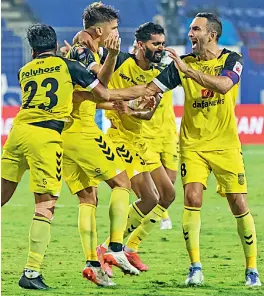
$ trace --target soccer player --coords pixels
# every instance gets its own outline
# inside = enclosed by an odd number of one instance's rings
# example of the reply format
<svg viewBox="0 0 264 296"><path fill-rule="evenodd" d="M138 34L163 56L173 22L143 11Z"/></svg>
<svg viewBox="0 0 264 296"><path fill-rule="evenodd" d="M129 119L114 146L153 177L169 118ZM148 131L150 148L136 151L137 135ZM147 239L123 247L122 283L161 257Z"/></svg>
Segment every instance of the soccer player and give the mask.
<svg viewBox="0 0 264 296"><path fill-rule="evenodd" d="M131 180L132 188L138 198L129 208L129 216L125 233L125 237L132 233L127 242L124 248L126 256L132 265L142 271L148 270L148 266L142 263L137 252L140 244L148 235L154 227L157 222L161 220L163 214L175 198L175 191L173 185L164 168L159 155L156 151L148 148L148 144L143 137L142 131L144 119L149 119L153 116L154 125L159 121L160 111L155 111L144 113L130 110L129 114L120 113L112 110L107 112L107 117L112 121L112 127L108 129L107 133L117 147L118 152L125 162L128 175ZM164 29L159 25L150 22L142 25L136 31L136 38L138 46L137 54L120 53L117 60L114 73L110 79L109 88L112 89L127 88L133 85L148 83L161 72L162 68L158 66L162 57L165 42ZM102 255L105 252L108 242L107 241L100 247ZM110 104L99 104L98 107L111 109ZM168 99L163 98L165 105L171 98L170 93ZM111 263L105 255L106 262Z"/></svg>
<svg viewBox="0 0 264 296"><path fill-rule="evenodd" d="M138 275L139 271L129 263L122 249L123 235L127 222L130 189L131 185L122 159L118 154L115 147L110 139L104 135L95 122L96 102L80 101L83 90L79 88L74 92L74 100L72 116L74 120L73 125L61 135L64 142L63 176L72 194L77 194L79 201L79 210L78 227L86 261L83 276L98 285L107 286L114 285L102 268L98 259L96 249L97 243L96 220L97 192L96 188L101 181L105 181L112 189L109 211L110 221L110 242L107 255L123 272ZM71 48L68 57L84 64L86 68L95 73L102 82L107 85L113 69L116 63L116 57L119 51L118 22L118 14L114 8L100 3L94 3L85 8L83 14L83 23L86 31L92 38L94 51L77 43ZM100 68L100 59L98 52L100 46L104 46L110 35L116 36L116 47L108 51L109 64L106 59Z"/></svg>
<svg viewBox="0 0 264 296"><path fill-rule="evenodd" d="M183 232L187 250L191 261L190 272L185 282L186 286L202 284L203 280L202 267L200 258L199 239L201 221L200 214L202 203L203 191L207 186L207 178L212 170L219 185L220 193L226 197L232 212L236 219L238 232L243 246L246 262L245 285L250 287L261 286L257 268L257 245L254 221L247 204L247 186L240 141L238 135L234 109L243 65L243 60L240 54L218 47L218 41L222 33L222 25L220 20L214 15L210 13L198 13L190 25L189 37L192 44L192 53L180 58L174 51L170 50L170 56L174 61L151 83L145 88L133 88L137 95L154 95L162 90L164 92L181 84L185 91L185 97L184 114L181 126L180 138L181 160L180 159L182 181L184 189L184 199Z"/></svg>
<svg viewBox="0 0 264 296"><path fill-rule="evenodd" d="M179 158L179 150L178 135L176 127L175 119L175 115L173 105L173 92L169 90L163 98L160 103L152 117L149 121L143 121L143 126L142 135L146 142L151 153L148 153L149 158L144 159L147 164L155 159L159 159L164 167L173 185L175 184L177 174ZM167 210L163 213L160 225L160 229L163 230L172 229L172 223ZM161 61L161 66L165 67L167 63L167 59L165 56ZM135 53L137 49L137 43L135 46Z"/></svg>
<svg viewBox="0 0 264 296"><path fill-rule="evenodd" d="M155 159L160 159L161 162L165 170L173 185L175 184L177 174L179 158L179 148L178 137L175 120L175 115L173 105L172 91L170 91L165 94L155 112L152 118L148 121L143 121L143 129L142 134L151 152L146 155L150 157L144 159L147 164ZM168 209L163 214L160 224L160 230L172 229L172 223L170 218L168 214Z"/></svg>
<svg viewBox="0 0 264 296"><path fill-rule="evenodd" d="M12 196L25 171L30 169L30 188L35 198L35 212L29 234L29 250L27 262L23 273L19 281L21 287L27 289L48 289L41 276L40 269L50 238L50 226L56 201L60 193L62 178L61 172L62 168L63 144L61 137L62 130L68 128L72 122L71 116L73 85L80 84L86 91L90 91L98 101L104 101L110 99L106 89L93 74L88 72L80 63L56 56L57 44L56 33L52 27L41 24L34 24L27 30L27 38L32 49L33 60L20 69L18 75L22 93L22 106L14 121L13 126L3 150L2 161L1 194L1 205L3 206Z"/></svg>

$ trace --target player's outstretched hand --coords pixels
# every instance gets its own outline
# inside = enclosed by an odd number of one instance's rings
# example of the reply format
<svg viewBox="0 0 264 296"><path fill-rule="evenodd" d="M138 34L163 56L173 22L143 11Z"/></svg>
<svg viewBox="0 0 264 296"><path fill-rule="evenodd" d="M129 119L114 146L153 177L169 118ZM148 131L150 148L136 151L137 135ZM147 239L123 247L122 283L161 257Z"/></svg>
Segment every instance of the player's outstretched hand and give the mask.
<svg viewBox="0 0 264 296"><path fill-rule="evenodd" d="M128 106L132 109L136 111L151 111L155 108L156 104L156 100L154 96L144 96L146 97L141 97L137 99L129 101L128 104Z"/></svg>
<svg viewBox="0 0 264 296"><path fill-rule="evenodd" d="M119 35L110 33L104 43L104 47L108 50L108 53L112 56L117 56L119 54L120 50L121 38L119 38Z"/></svg>
<svg viewBox="0 0 264 296"><path fill-rule="evenodd" d="M177 69L184 73L186 73L188 70L188 66L184 63L180 57L176 52L174 49L169 48L165 48L165 50L169 52L169 57L172 58Z"/></svg>
<svg viewBox="0 0 264 296"><path fill-rule="evenodd" d="M65 40L64 39L65 46L64 46L60 48L60 53L61 51L62 56L66 56L69 51L70 51L71 47L71 45Z"/></svg>
<svg viewBox="0 0 264 296"><path fill-rule="evenodd" d="M81 31L80 31L74 36L73 40L73 44L80 43L82 45L87 47L94 52L96 52L96 50L93 44L93 40L91 36L87 31L83 30Z"/></svg>
<svg viewBox="0 0 264 296"><path fill-rule="evenodd" d="M120 115L121 114L125 114L130 115L134 112L133 111L127 104L127 102L119 100L118 101L114 101L113 104L114 109L118 111Z"/></svg>

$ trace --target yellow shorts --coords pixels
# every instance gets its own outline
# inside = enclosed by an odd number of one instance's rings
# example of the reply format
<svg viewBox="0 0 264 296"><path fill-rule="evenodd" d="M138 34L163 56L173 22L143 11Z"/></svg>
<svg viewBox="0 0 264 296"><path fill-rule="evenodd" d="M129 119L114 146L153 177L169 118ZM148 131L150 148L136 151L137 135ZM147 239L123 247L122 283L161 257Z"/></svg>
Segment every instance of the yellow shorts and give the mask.
<svg viewBox="0 0 264 296"><path fill-rule="evenodd" d="M63 132L62 137L64 144L63 171L63 176L72 194L91 186L97 186L102 181L109 180L125 170L125 166L121 157L116 152L116 147L108 137L97 127L92 127L89 133L69 132Z"/></svg>
<svg viewBox="0 0 264 296"><path fill-rule="evenodd" d="M144 151L142 155L147 165L149 172L153 172L156 169L162 166L161 157L161 153L160 151L156 151L156 149L151 146L147 144L147 148Z"/></svg>
<svg viewBox="0 0 264 296"><path fill-rule="evenodd" d="M182 151L181 154L180 166L183 185L193 182L198 182L203 184L206 189L207 186L207 179L212 170L218 182L218 193L225 197L225 193L247 193L247 185L243 160L241 149L237 148L237 149L210 151L200 152L202 151Z"/></svg>
<svg viewBox="0 0 264 296"><path fill-rule="evenodd" d="M149 171L144 159L142 155L144 152L145 146L140 144L141 143L130 143L121 137L120 137L119 133L117 129L109 128L107 132L107 134L116 146L116 150L119 156L121 156L125 164L125 166L129 179L131 179L137 174Z"/></svg>
<svg viewBox="0 0 264 296"><path fill-rule="evenodd" d="M25 170L30 169L30 190L33 192L43 194L50 194L54 196L59 196L61 190L62 180L62 171L63 143L61 139L61 135L58 132L51 129L40 127L28 124L21 124L13 126L9 135L8 139L3 148L2 162L2 178L15 182L20 182Z"/></svg>
<svg viewBox="0 0 264 296"><path fill-rule="evenodd" d="M150 140L146 140L148 148L143 156L149 168L150 172L154 171L154 170L162 165L166 168L171 169L169 170L177 171L178 169L179 155L179 147L178 138L176 138L172 137L167 140L161 139L158 142L156 138L154 141Z"/></svg>

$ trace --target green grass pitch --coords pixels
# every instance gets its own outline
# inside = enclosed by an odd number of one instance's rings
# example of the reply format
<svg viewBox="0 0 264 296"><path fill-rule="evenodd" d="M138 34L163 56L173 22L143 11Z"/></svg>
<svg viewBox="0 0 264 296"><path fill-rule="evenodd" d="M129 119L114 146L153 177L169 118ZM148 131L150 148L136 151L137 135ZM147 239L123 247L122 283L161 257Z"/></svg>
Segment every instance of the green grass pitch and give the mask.
<svg viewBox="0 0 264 296"><path fill-rule="evenodd" d="M34 202L33 197L29 190L28 174L26 174L12 199L2 210L2 295L30 295L34 296L65 295L79 296L90 295L141 296L160 295L211 296L220 295L237 296L264 295L264 288L250 289L243 286L244 282L244 256L236 230L236 222L230 211L226 200L215 193L216 183L213 175L209 177L209 189L205 191L202 212L201 247L201 255L205 279L204 286L197 288L185 288L183 284L188 270L189 262L181 229L181 219L183 211L183 192L179 178L176 185L177 197L169 211L173 224L173 230L161 231L157 225L151 236L142 243L140 254L144 262L150 265L150 270L137 277L124 276L118 269L114 269L114 280L118 286L111 288L100 288L82 278L81 271L85 264L77 227L78 205L77 198L71 195L64 184L55 212L55 218L52 223L52 236L42 269L46 283L55 289L47 291L30 291L19 288L17 284L25 263L28 249L28 232L31 222L34 209ZM263 217L264 201L264 146L243 146L248 184L248 199L250 208L255 220L258 238L258 267L262 281L264 281L264 221ZM108 234L109 223L108 216L108 205L110 192L106 185L102 184L99 189L99 204L97 214L97 223L99 242L103 241Z"/></svg>

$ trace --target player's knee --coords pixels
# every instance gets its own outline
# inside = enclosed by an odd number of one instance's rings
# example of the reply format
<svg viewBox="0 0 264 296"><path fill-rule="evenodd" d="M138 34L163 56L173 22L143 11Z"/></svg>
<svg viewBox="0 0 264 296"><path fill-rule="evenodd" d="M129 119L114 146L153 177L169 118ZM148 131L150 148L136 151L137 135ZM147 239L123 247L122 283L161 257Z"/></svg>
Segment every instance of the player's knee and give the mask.
<svg viewBox="0 0 264 296"><path fill-rule="evenodd" d="M162 192L161 194L160 192L160 204L166 208L168 208L170 204L174 201L176 196L175 191L173 186L169 187L171 188L167 188L167 190Z"/></svg>
<svg viewBox="0 0 264 296"><path fill-rule="evenodd" d="M40 216L48 218L50 220L52 220L54 213L55 206L56 200L57 199L51 199L53 200L44 201L37 203L36 202L35 209L35 214L36 216Z"/></svg>
<svg viewBox="0 0 264 296"><path fill-rule="evenodd" d="M226 194L229 202L230 208L233 214L235 215L239 215L244 213L248 211L248 206L246 196L246 194L238 193L240 194Z"/></svg>
<svg viewBox="0 0 264 296"><path fill-rule="evenodd" d="M124 171L114 178L113 177L112 184L114 185L110 186L113 188L116 187L126 188L124 189L130 190L131 188L131 183L128 177L126 172Z"/></svg>
<svg viewBox="0 0 264 296"><path fill-rule="evenodd" d="M91 187L84 189L78 192L77 193L77 194L80 204L91 204L97 206L98 201L97 197L96 190L94 187Z"/></svg>
<svg viewBox="0 0 264 296"><path fill-rule="evenodd" d="M202 198L201 193L191 188L186 191L185 190L184 203L186 206L195 207L201 207L202 205Z"/></svg>
<svg viewBox="0 0 264 296"><path fill-rule="evenodd" d="M12 196L16 188L18 183L7 180L3 178L1 178L1 206L2 206L8 202Z"/></svg>
<svg viewBox="0 0 264 296"><path fill-rule="evenodd" d="M147 204L152 206L152 207L156 206L159 202L160 198L158 190L153 186L146 187L144 186L140 186L132 188L135 193L139 199L141 199L144 204Z"/></svg>

